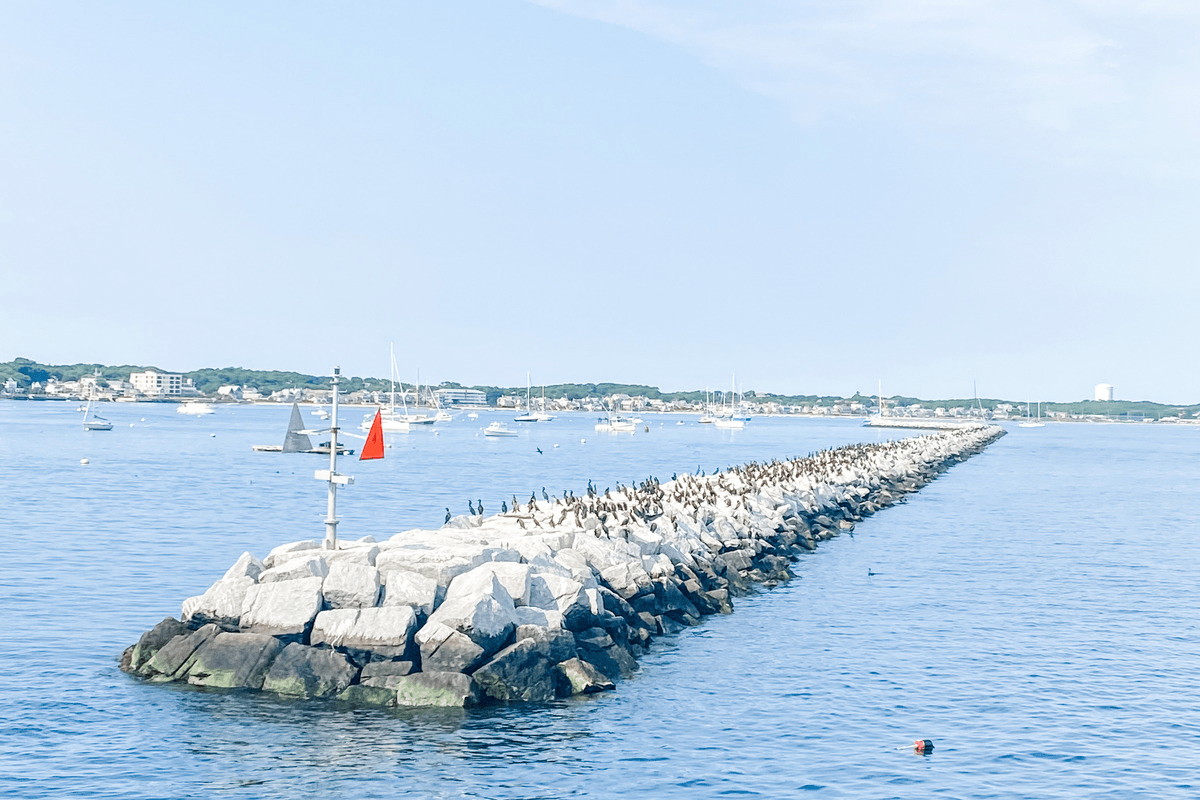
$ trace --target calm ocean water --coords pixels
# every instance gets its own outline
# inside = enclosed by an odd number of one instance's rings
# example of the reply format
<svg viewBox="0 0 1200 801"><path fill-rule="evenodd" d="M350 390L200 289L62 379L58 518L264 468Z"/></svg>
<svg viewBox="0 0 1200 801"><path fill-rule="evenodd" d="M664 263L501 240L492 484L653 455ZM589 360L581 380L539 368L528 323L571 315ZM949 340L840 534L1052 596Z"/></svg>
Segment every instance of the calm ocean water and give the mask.
<svg viewBox="0 0 1200 801"><path fill-rule="evenodd" d="M5 524L0 590L0 797L518 797L681 798L1200 797L1200 596L1200 428L1067 424L1019 429L913 496L800 561L793 583L737 601L735 613L657 642L636 676L608 694L545 706L459 711L346 709L257 695L144 685L118 672L117 659L127 644L220 576L244 549L263 557L276 543L322 535L325 489L311 474L328 460L314 456L253 453L251 444L281 442L288 408L228 407L196 420L161 404L111 404L100 411L117 425L112 432L83 432L73 403L0 402L0 489ZM345 463L357 484L339 495L342 537L438 526L447 506L458 515L477 497L491 514L503 499L634 480L805 453L833 445L901 436L842 421L756 419L742 432L718 431L683 417L645 415L650 433L597 435L587 414L522 426L518 439L486 440L479 431L495 414L398 437L382 463ZM920 737L936 742L932 756L917 756L909 746Z"/></svg>

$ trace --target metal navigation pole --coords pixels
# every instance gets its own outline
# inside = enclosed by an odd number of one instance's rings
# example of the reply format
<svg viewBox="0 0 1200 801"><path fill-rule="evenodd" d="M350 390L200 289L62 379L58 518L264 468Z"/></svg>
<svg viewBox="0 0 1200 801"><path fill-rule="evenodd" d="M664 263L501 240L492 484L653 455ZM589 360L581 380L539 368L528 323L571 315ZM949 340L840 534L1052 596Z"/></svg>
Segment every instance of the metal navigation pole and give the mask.
<svg viewBox="0 0 1200 801"><path fill-rule="evenodd" d="M327 516L325 520L326 532L324 548L330 550L337 550L337 525L339 521L336 516L336 491L338 485L349 485L353 483L353 477L340 475L336 471L336 459L338 448L338 386L340 375L340 368L335 366L332 377L332 406L330 435L330 470L315 470L315 479L328 481L328 495Z"/></svg>

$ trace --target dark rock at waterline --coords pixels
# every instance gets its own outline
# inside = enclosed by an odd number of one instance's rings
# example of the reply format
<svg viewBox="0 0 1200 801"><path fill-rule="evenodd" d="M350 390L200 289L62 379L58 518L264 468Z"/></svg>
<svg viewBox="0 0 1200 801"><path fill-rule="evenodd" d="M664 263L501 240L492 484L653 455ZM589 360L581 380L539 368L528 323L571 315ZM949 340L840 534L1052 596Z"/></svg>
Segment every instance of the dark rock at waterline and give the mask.
<svg viewBox="0 0 1200 801"><path fill-rule="evenodd" d="M475 681L484 693L495 700L507 701L546 702L558 696L559 674L539 644L532 639L524 639L498 652L493 659L472 674Z"/></svg>
<svg viewBox="0 0 1200 801"><path fill-rule="evenodd" d="M182 678L190 667L196 652L200 647L220 633L221 629L218 625L209 623L194 631L175 636L154 654L143 666L139 673L156 682L167 682Z"/></svg>
<svg viewBox="0 0 1200 801"><path fill-rule="evenodd" d="M393 707L397 705L397 694L395 689L371 685L358 684L349 686L336 696L336 700L359 706Z"/></svg>
<svg viewBox="0 0 1200 801"><path fill-rule="evenodd" d="M264 634L221 632L198 648L186 677L188 683L205 687L261 689L268 670L276 658L285 648L284 643L275 637Z"/></svg>
<svg viewBox="0 0 1200 801"><path fill-rule="evenodd" d="M359 672L343 655L331 650L290 643L277 656L265 676L262 685L263 690L283 695L305 698L329 697L336 695L352 684Z"/></svg>
<svg viewBox="0 0 1200 801"><path fill-rule="evenodd" d="M588 694L615 689L615 685L607 676L602 673L593 665L579 658L573 658L556 665L556 669L562 677L565 687L571 695Z"/></svg>
<svg viewBox="0 0 1200 801"><path fill-rule="evenodd" d="M132 647L128 664L123 664L121 668L127 672L137 672L165 645L176 636L185 635L191 631L184 623L172 617L168 617L140 637L138 642Z"/></svg>
<svg viewBox="0 0 1200 801"><path fill-rule="evenodd" d="M465 634L447 626L435 623L429 623L418 632L416 639L420 649L422 671L461 673L468 673L485 663L491 654Z"/></svg>
<svg viewBox="0 0 1200 801"><path fill-rule="evenodd" d="M477 706L482 702L483 696L476 682L471 676L461 673L438 671L432 671L412 674L401 678L395 690L396 705L400 706L471 707Z"/></svg>

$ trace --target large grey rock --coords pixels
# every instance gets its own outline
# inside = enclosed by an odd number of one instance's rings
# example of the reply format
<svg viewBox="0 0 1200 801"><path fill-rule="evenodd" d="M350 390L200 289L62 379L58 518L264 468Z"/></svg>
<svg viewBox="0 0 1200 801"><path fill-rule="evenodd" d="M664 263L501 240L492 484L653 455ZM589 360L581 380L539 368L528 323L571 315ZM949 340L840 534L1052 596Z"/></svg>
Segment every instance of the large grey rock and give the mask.
<svg viewBox="0 0 1200 801"><path fill-rule="evenodd" d="M347 560L333 562L329 567L322 588L325 605L331 609L354 609L375 606L378 600L381 587L378 570L371 565Z"/></svg>
<svg viewBox="0 0 1200 801"><path fill-rule="evenodd" d="M518 627L525 625L534 625L542 628L561 629L563 625L563 615L557 611L527 606L515 607L515 616Z"/></svg>
<svg viewBox="0 0 1200 801"><path fill-rule="evenodd" d="M305 552L299 557L280 562L276 562L275 566L263 571L258 578L258 584L264 584L316 577L323 578L328 575L329 568L326 559L318 552L309 553Z"/></svg>
<svg viewBox="0 0 1200 801"><path fill-rule="evenodd" d="M266 568L265 564L256 558L249 552L243 552L237 561L227 570L222 579L229 579L247 577L257 580L258 577Z"/></svg>
<svg viewBox="0 0 1200 801"><path fill-rule="evenodd" d="M548 628L530 625L521 625L516 629L515 637L517 641L528 639L534 641L548 658L554 663L561 662L576 656L576 637L570 632L560 628Z"/></svg>
<svg viewBox="0 0 1200 801"><path fill-rule="evenodd" d="M630 562L623 562L607 568L601 572L601 578L621 597L628 600L644 592L651 584L651 579L640 563Z"/></svg>
<svg viewBox="0 0 1200 801"><path fill-rule="evenodd" d="M497 577L489 574L455 592L454 584L448 592L446 599L429 618L429 624L440 623L465 634L488 654L494 653L506 644L516 624L515 609L511 598Z"/></svg>
<svg viewBox="0 0 1200 801"><path fill-rule="evenodd" d="M240 626L243 631L293 637L303 636L321 608L323 600L321 588L324 579L313 577L255 585L247 590L240 618Z"/></svg>
<svg viewBox="0 0 1200 801"><path fill-rule="evenodd" d="M414 635L421 653L421 663L423 671L457 672L468 673L484 663L491 652L486 651L464 634L446 625L436 622L429 622Z"/></svg>
<svg viewBox="0 0 1200 801"><path fill-rule="evenodd" d="M320 612L316 617L310 637L310 644L314 646L321 645L371 652L388 659L405 655L417 626L416 615L411 607L403 606L373 607L361 609L339 609Z"/></svg>
<svg viewBox="0 0 1200 801"><path fill-rule="evenodd" d="M433 611L439 601L439 586L435 579L410 570L395 569L387 574L383 595L383 606L409 606L427 618Z"/></svg>
<svg viewBox="0 0 1200 801"><path fill-rule="evenodd" d="M338 701L364 706L392 707L396 706L396 690L383 687L371 686L359 684L347 687L336 697Z"/></svg>
<svg viewBox="0 0 1200 801"><path fill-rule="evenodd" d="M564 684L569 689L569 693L573 695L594 693L614 689L614 683L593 665L579 658L572 658L557 665L556 669L564 679Z"/></svg>
<svg viewBox="0 0 1200 801"><path fill-rule="evenodd" d="M279 694L304 698L327 697L337 695L352 683L359 671L340 654L327 649L305 646L298 643L289 643L275 659L263 680L262 689Z"/></svg>
<svg viewBox="0 0 1200 801"><path fill-rule="evenodd" d="M359 684L375 687L394 689L399 683L399 678L413 673L413 663L406 661L387 661L383 662L373 662L364 666L359 678Z"/></svg>
<svg viewBox="0 0 1200 801"><path fill-rule="evenodd" d="M272 568L279 562L295 558L302 551L321 551L321 543L315 540L305 540L280 545L273 549L263 561L265 568Z"/></svg>
<svg viewBox="0 0 1200 801"><path fill-rule="evenodd" d="M490 697L502 701L544 702L555 699L559 675L542 647L534 639L523 639L497 653L495 657L472 674L479 687Z"/></svg>
<svg viewBox="0 0 1200 801"><path fill-rule="evenodd" d="M123 667L127 672L136 673L164 646L177 636L189 634L191 630L183 623L173 618L166 618L150 630L142 634L137 644L132 648L129 664Z"/></svg>
<svg viewBox="0 0 1200 801"><path fill-rule="evenodd" d="M445 672L422 672L403 677L395 691L397 706L471 707L480 705L482 699L482 694L472 677L461 673Z"/></svg>
<svg viewBox="0 0 1200 801"><path fill-rule="evenodd" d="M532 607L561 612L564 608L569 606L584 588L582 583L572 578L550 573L535 573L530 578L529 599L527 605Z"/></svg>
<svg viewBox="0 0 1200 801"><path fill-rule="evenodd" d="M447 601L462 596L470 596L491 591L492 585L491 576L502 586L515 606L529 605L530 596L530 566L519 562L498 561L484 563L454 578L450 584L446 594Z"/></svg>
<svg viewBox="0 0 1200 801"><path fill-rule="evenodd" d="M284 643L271 635L259 634L222 632L198 648L185 678L190 684L209 687L261 689L266 674L273 661L284 648Z"/></svg>
<svg viewBox="0 0 1200 801"><path fill-rule="evenodd" d="M256 583L253 577L246 575L223 578L214 583L204 594L186 599L182 605L182 617L185 622L195 625L210 622L216 623L228 628L235 628L239 625L241 613L247 591Z"/></svg>
<svg viewBox="0 0 1200 801"><path fill-rule="evenodd" d="M174 637L153 655L143 666L141 674L149 677L151 681L162 682L173 681L185 675L198 648L217 635L222 630L215 624L207 624L198 630Z"/></svg>

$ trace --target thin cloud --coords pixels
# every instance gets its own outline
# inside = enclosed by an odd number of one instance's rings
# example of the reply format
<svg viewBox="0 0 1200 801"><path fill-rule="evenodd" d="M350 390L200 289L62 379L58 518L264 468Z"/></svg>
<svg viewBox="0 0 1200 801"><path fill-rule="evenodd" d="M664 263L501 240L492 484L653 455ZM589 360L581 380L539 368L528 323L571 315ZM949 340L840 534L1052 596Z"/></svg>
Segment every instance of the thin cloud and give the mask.
<svg viewBox="0 0 1200 801"><path fill-rule="evenodd" d="M1200 135L1200 37L1200 4L1154 0L991 0L850 0L800 3L771 0L531 0L559 12L629 28L687 50L708 65L728 73L748 89L785 104L799 124L807 126L881 119L919 138L966 137L996 146L1014 147L1051 158L1163 174L1200 174L1194 143Z"/></svg>

